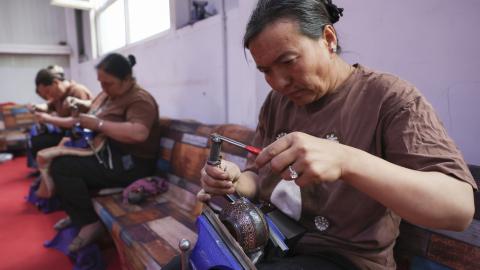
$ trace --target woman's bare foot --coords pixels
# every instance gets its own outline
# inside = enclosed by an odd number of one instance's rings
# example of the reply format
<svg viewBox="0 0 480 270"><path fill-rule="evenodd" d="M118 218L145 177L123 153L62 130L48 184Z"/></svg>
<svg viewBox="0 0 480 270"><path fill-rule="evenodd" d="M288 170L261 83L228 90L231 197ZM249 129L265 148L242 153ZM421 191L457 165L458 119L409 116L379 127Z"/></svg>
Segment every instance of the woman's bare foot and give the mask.
<svg viewBox="0 0 480 270"><path fill-rule="evenodd" d="M72 224L72 222L69 216L66 217L61 219L53 226L55 230L59 231L64 229L68 227Z"/></svg>
<svg viewBox="0 0 480 270"><path fill-rule="evenodd" d="M96 240L103 234L105 230L102 223L99 221L92 223L83 226L77 236L71 243L68 247L69 252L75 252L79 250L89 244L94 242Z"/></svg>

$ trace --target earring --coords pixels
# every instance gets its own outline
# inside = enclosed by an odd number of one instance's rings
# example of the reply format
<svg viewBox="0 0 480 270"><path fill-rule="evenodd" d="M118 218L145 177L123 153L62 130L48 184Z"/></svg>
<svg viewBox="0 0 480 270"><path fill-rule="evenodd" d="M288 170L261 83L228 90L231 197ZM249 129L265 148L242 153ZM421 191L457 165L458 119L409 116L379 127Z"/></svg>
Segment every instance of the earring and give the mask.
<svg viewBox="0 0 480 270"><path fill-rule="evenodd" d="M332 45L331 49L332 53L337 53L337 46L333 45Z"/></svg>

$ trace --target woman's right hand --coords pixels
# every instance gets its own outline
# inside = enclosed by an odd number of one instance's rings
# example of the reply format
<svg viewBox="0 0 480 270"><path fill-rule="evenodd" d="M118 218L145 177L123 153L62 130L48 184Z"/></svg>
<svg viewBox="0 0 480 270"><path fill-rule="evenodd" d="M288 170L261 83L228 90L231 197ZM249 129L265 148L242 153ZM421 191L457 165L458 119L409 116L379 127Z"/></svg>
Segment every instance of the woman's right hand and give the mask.
<svg viewBox="0 0 480 270"><path fill-rule="evenodd" d="M91 101L89 100L85 100L70 96L64 100L64 106L66 106L69 108L74 112L71 113L76 113L85 112L89 110L91 103Z"/></svg>
<svg viewBox="0 0 480 270"><path fill-rule="evenodd" d="M206 164L202 170L201 175L201 184L203 189L197 194L198 200L205 202L209 200L212 195L220 195L231 194L235 192L234 183L237 181L241 174L240 168L234 163L226 160L222 160L220 166L213 166Z"/></svg>
<svg viewBox="0 0 480 270"><path fill-rule="evenodd" d="M81 104L81 100L77 98L72 96L68 96L65 100L64 102L65 104L63 105L66 105L71 108L73 108L77 107Z"/></svg>
<svg viewBox="0 0 480 270"><path fill-rule="evenodd" d="M51 117L48 113L40 112L36 112L34 113L36 121L39 123L48 123Z"/></svg>

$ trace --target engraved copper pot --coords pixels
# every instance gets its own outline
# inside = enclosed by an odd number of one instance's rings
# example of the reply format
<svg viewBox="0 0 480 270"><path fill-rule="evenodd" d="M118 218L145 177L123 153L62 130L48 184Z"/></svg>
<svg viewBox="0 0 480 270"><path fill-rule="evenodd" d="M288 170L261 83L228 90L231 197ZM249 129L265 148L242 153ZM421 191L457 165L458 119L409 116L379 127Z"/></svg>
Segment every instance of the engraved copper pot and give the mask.
<svg viewBox="0 0 480 270"><path fill-rule="evenodd" d="M245 253L253 253L263 248L268 243L269 235L268 226L263 213L255 205L245 198L239 198L222 209L220 213L219 218L224 224L243 249Z"/></svg>

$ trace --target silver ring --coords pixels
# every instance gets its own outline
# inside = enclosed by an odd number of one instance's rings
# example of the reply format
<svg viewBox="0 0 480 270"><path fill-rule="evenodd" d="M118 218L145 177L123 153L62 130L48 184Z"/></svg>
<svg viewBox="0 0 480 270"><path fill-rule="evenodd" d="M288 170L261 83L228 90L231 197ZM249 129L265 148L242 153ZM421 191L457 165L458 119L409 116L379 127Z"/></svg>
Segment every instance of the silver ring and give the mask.
<svg viewBox="0 0 480 270"><path fill-rule="evenodd" d="M294 180L298 178L298 173L294 170L292 166L291 165L288 168L290 173L290 177L293 181Z"/></svg>

